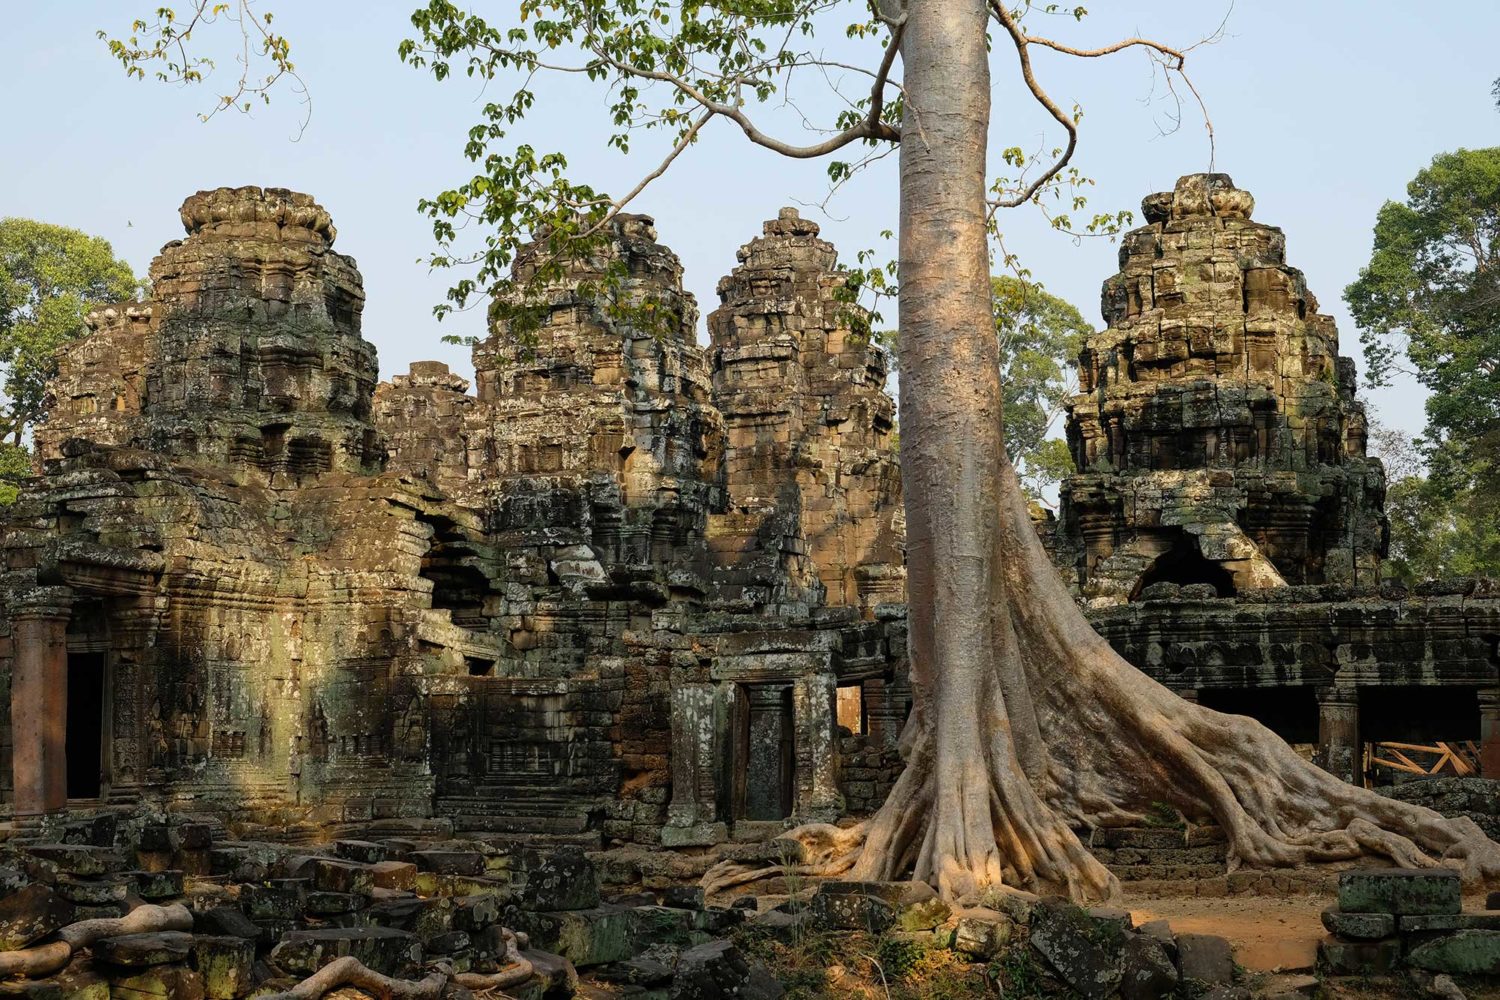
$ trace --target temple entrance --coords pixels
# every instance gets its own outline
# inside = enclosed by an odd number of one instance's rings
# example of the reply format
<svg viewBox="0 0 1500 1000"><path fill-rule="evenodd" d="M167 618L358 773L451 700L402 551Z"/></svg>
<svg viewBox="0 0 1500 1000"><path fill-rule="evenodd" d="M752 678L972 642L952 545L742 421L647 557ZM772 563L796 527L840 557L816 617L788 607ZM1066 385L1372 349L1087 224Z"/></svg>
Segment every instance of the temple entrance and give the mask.
<svg viewBox="0 0 1500 1000"><path fill-rule="evenodd" d="M734 818L755 821L776 821L792 815L795 762L792 686L775 684L753 684L742 686L735 719L737 760L742 762L735 777L736 790Z"/></svg>
<svg viewBox="0 0 1500 1000"><path fill-rule="evenodd" d="M105 657L102 652L70 652L67 657L67 705L65 746L67 798L72 799L98 799L101 793L101 785L104 717Z"/></svg>
<svg viewBox="0 0 1500 1000"><path fill-rule="evenodd" d="M1159 555L1139 580L1130 599L1136 600L1143 590L1155 583L1165 582L1182 585L1207 583L1212 586L1219 597L1235 596L1234 577L1221 565L1207 559L1201 554L1195 540L1179 534L1171 548Z"/></svg>

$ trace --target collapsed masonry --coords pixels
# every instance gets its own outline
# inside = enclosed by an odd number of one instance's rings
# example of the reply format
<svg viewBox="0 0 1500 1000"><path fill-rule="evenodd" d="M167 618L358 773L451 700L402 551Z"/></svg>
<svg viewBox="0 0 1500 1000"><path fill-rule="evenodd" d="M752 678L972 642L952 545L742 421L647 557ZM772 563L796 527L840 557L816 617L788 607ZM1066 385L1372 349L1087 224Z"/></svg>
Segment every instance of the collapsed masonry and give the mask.
<svg viewBox="0 0 1500 1000"><path fill-rule="evenodd" d="M45 469L4 517L0 694L0 809L22 818L77 807L133 803L294 825L447 816L459 830L676 846L710 844L878 806L901 766L894 744L907 712L902 513L885 355L854 331L832 245L789 209L740 251L700 348L679 262L643 216L620 216L609 245L520 304L541 323L517 337L504 309L473 354L477 388L433 361L377 386L374 350L358 332L364 292L353 260L334 251L330 217L306 195L243 187L196 194L182 207L188 238L168 245L152 267L153 299L101 311L61 360L53 410L36 441ZM1284 258L1281 232L1249 221L1251 200L1221 175L1196 175L1145 201L1148 225L1130 234L1104 297L1109 327L1088 341L1068 432L1079 460L1048 542L1102 632L1128 659L1189 698L1258 717L1353 781L1368 739L1478 739L1488 773L1500 773L1500 593L1483 581L1434 586L1413 597L1380 588L1382 470L1363 455L1363 417L1333 329Z"/></svg>

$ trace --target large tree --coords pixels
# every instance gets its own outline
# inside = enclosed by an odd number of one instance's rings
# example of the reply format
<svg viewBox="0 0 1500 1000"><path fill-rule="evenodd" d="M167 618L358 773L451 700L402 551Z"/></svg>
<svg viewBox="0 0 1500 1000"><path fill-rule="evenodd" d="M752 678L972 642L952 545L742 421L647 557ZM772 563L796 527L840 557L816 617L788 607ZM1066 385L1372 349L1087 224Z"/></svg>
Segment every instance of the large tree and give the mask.
<svg viewBox="0 0 1500 1000"><path fill-rule="evenodd" d="M1003 401L1003 440L1027 495L1032 500L1043 500L1051 487L1073 471L1072 458L1065 441L1050 435L1070 396L1077 389L1076 368L1080 349L1092 329L1074 305L1052 294L1025 276L1004 275L991 278L992 304L998 347ZM876 338L898 358L899 330L879 330Z"/></svg>
<svg viewBox="0 0 1500 1000"><path fill-rule="evenodd" d="M23 218L0 218L0 369L5 399L0 405L0 433L15 448L20 448L30 427L43 416L47 382L55 374L57 350L86 332L84 317L93 306L128 299L140 286L129 265L115 257L109 242L74 229Z"/></svg>
<svg viewBox="0 0 1500 1000"><path fill-rule="evenodd" d="M413 14L416 35L400 45L401 57L444 78L457 73L481 79L491 96L467 141L477 172L470 180L425 202L440 241L437 263L456 263L465 222L485 233L471 272L453 285L452 306L489 291L503 303L526 299L507 270L523 242L541 239L544 260L588 252L617 214L711 127L729 126L750 142L792 158L830 157L835 182L872 157L898 152L900 443L906 509L911 674L916 703L901 742L907 766L878 814L855 827L807 826L789 834L804 850L804 871L881 880L912 872L953 898L999 885L1058 889L1082 900L1107 896L1118 886L1075 833L1075 827L1133 822L1159 801L1223 825L1234 864L1285 865L1378 853L1417 866L1441 857L1475 877L1500 875L1500 849L1474 825L1348 785L1307 763L1261 724L1187 703L1122 660L1089 626L1038 542L1001 435L1003 400L990 273L994 213L1068 184L1077 120L1050 97L1031 64L1035 50L1092 58L1131 49L1153 54L1181 89L1184 52L1139 37L1084 49L1041 36L1029 25L1058 9L1007 6L1003 0L879 0L869 10L847 0L521 0L518 9L489 18L432 0ZM566 157L508 137L513 126L547 96L541 81L556 72L598 83L615 125L606 141L625 150L658 129L671 147L639 183L610 192L571 179ZM1067 137L1055 157L1038 165L1007 149L1008 181L990 174L991 65L1004 59ZM861 89L815 141L799 143L775 136L762 116L792 75L861 80ZM159 23L115 44L123 59L158 57ZM848 51L829 54L829 28L843 27ZM718 886L756 874L723 869L712 874ZM185 65L168 45L167 65ZM237 0L245 21L253 0Z"/></svg>

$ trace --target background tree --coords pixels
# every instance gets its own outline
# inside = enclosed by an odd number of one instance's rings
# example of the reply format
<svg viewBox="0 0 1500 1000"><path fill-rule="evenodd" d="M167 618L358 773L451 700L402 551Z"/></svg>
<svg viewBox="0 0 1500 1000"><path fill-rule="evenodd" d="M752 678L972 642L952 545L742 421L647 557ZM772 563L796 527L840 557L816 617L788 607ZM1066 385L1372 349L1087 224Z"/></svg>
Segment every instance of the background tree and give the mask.
<svg viewBox="0 0 1500 1000"><path fill-rule="evenodd" d="M1409 183L1405 203L1387 202L1377 214L1371 260L1344 294L1361 332L1370 384L1387 385L1396 372L1410 374L1429 389L1423 443L1429 475L1423 491L1461 507L1500 491L1500 147L1440 154Z"/></svg>
<svg viewBox="0 0 1500 1000"><path fill-rule="evenodd" d="M440 246L433 263L473 265L450 292L450 307L490 290L501 309L525 308L528 276L560 277L550 263L593 252L612 219L712 126L730 126L753 144L795 158L828 157L834 183L873 159L898 151L900 443L907 530L909 654L915 704L901 740L906 766L877 815L849 829L815 824L786 834L801 850L803 872L883 881L910 872L954 899L1005 885L1095 899L1115 893L1118 883L1081 842L1074 827L1135 823L1161 801L1193 817L1215 816L1227 834L1231 864L1286 865L1380 853L1408 865L1434 864L1436 854L1474 878L1500 876L1500 849L1473 824L1348 785L1305 761L1264 726L1188 703L1126 663L1092 630L1043 551L1001 436L1000 361L991 283L996 212L1076 190L1077 115L1061 108L1036 76L1034 48L1090 59L1129 50L1148 53L1186 92L1185 51L1139 37L1085 49L1032 32L1036 21L1059 11L1082 19L1084 8L1013 6L993 0L749 0L708 5L692 0L521 0L517 9L488 18L433 0L412 15L416 33L400 45L400 57L444 80L458 72L481 81L492 98L466 137L475 175L424 203ZM597 83L613 120L606 142L624 150L656 131L670 147L643 178L616 195L571 178L566 157L508 137L546 95L540 81L557 72ZM1005 57L1067 140L1039 162L1007 149L1003 177L990 174L991 60ZM762 114L795 73L817 79L840 73L861 83L811 143L777 137ZM516 277L508 271L520 247L535 239L541 266ZM765 874L728 867L711 872L707 884L718 888ZM460 231L470 223L483 237L471 255L458 252ZM850 55L825 55L833 31L849 40Z"/></svg>
<svg viewBox="0 0 1500 1000"><path fill-rule="evenodd" d="M1029 499L1042 500L1056 483L1073 472L1072 457L1064 440L1049 436L1064 408L1067 398L1077 390L1076 367L1081 345L1092 329L1076 307L1023 277L1006 275L991 277L994 320L998 342L1004 410L1004 444ZM897 357L898 330L877 331L878 341Z"/></svg>
<svg viewBox="0 0 1500 1000"><path fill-rule="evenodd" d="M1487 496L1468 489L1448 491L1433 483L1426 474L1427 465L1420 441L1401 431L1372 420L1370 427L1370 451L1382 460L1387 474L1386 512L1390 523L1390 550L1381 570L1386 577L1410 585L1426 580L1449 577L1500 576L1500 512Z"/></svg>
<svg viewBox="0 0 1500 1000"><path fill-rule="evenodd" d="M133 297L141 287L128 264L116 258L108 241L69 228L21 218L0 218L0 373L5 397L0 406L0 433L13 448L23 447L28 429L42 417L47 381L56 373L56 351L85 332L84 317L92 307Z"/></svg>

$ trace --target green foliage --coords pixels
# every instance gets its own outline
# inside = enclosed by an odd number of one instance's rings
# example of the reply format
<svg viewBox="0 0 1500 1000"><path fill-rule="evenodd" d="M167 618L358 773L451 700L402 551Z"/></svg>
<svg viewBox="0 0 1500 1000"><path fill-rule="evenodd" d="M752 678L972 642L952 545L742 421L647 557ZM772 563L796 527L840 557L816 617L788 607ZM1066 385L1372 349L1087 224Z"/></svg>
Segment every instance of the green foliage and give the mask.
<svg viewBox="0 0 1500 1000"><path fill-rule="evenodd" d="M1390 523L1389 553L1382 567L1385 577L1409 585L1430 579L1471 576L1500 577L1500 502L1490 493L1470 488L1451 489L1447 481L1429 477L1427 461L1419 442L1403 432L1372 421L1370 429L1370 451L1382 460L1387 474L1386 512Z"/></svg>
<svg viewBox="0 0 1500 1000"><path fill-rule="evenodd" d="M23 446L0 442L0 506L8 506L15 502L19 493L19 483L32 474L32 457L30 451Z"/></svg>
<svg viewBox="0 0 1500 1000"><path fill-rule="evenodd" d="M273 27L274 14L254 11L255 0L192 0L184 14L168 6L157 7L152 18L136 18L122 38L103 30L95 32L122 65L128 78L146 80L148 67L153 78L161 83L184 84L204 83L215 68L215 61L195 48L196 33L222 20L238 25L242 45L233 57L240 70L238 81L228 93L221 93L213 107L199 117L206 121L222 110L234 109L248 114L256 102L269 105L271 92L284 77L292 78L304 106L303 128L308 123L311 107L308 94L291 60L289 39ZM255 63L266 64L268 71L264 77L253 76Z"/></svg>
<svg viewBox="0 0 1500 1000"><path fill-rule="evenodd" d="M1500 147L1440 154L1409 184L1406 203L1386 202L1377 216L1371 260L1344 295L1361 330L1370 382L1385 385L1398 372L1411 374L1430 390L1425 437L1431 490L1451 500L1468 491L1492 492L1500 488Z"/></svg>
<svg viewBox="0 0 1500 1000"><path fill-rule="evenodd" d="M93 306L133 298L141 287L128 265L115 257L108 242L73 229L21 218L0 218L0 374L6 399L0 406L0 434L19 446L27 429L41 417L47 382L55 372L55 355L61 347L85 333L84 317Z"/></svg>
<svg viewBox="0 0 1500 1000"><path fill-rule="evenodd" d="M1082 343L1092 330L1076 307L1027 280L1009 275L992 277L992 300L999 347L1004 407L1004 440L1026 491L1034 499L1073 471L1072 458L1065 441L1047 437L1077 383L1073 372ZM877 340L894 352L899 331L888 330L875 333Z"/></svg>

